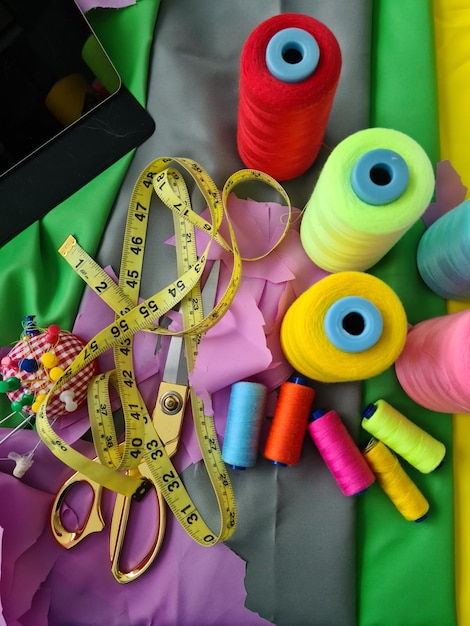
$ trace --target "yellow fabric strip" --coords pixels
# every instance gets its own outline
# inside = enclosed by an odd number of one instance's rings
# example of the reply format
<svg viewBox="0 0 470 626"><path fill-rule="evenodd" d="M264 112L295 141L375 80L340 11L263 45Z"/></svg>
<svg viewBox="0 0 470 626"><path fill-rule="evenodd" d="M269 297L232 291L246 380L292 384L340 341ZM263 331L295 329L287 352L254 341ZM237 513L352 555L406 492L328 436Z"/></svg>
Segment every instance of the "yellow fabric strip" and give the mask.
<svg viewBox="0 0 470 626"><path fill-rule="evenodd" d="M460 176L464 185L470 188L470 125L469 120L470 100L470 4L467 0L433 0L434 15L441 154L441 159L450 161ZM467 449L470 438L470 415L454 415L454 480L455 528L456 603L459 626L470 626L470 499L468 495L468 486L470 482L470 455ZM468 308L470 303L449 301L447 307L449 313Z"/></svg>

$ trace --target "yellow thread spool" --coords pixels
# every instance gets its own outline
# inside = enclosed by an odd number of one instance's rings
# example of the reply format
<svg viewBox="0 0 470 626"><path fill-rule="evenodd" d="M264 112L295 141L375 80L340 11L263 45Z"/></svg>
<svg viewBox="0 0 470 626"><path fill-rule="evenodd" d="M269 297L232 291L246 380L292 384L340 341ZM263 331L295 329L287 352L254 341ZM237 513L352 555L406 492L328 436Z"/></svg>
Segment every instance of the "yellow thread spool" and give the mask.
<svg viewBox="0 0 470 626"><path fill-rule="evenodd" d="M437 440L406 417L384 400L381 399L367 406L363 412L362 427L377 439L382 441L414 467L424 473L429 473L439 467L443 460L446 452L444 444Z"/></svg>
<svg viewBox="0 0 470 626"><path fill-rule="evenodd" d="M326 277L315 284L294 301L285 314L280 331L281 346L287 359L297 372L313 380L324 382L339 382L365 379L377 375L392 365L404 347L407 331L406 313L397 295L386 283L371 275L360 272L340 272ZM349 307L349 301L355 302Z"/></svg>
<svg viewBox="0 0 470 626"><path fill-rule="evenodd" d="M398 510L406 520L419 522L425 519L429 510L429 503L415 484L403 469L394 453L382 442L372 438L363 453L364 457L375 475L379 484Z"/></svg>

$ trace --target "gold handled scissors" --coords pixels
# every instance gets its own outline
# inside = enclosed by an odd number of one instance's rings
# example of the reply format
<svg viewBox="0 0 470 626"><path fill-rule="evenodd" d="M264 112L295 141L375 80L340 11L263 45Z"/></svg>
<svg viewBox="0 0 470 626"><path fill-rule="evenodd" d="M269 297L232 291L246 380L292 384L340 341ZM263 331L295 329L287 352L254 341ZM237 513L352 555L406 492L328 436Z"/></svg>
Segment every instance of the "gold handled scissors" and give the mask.
<svg viewBox="0 0 470 626"><path fill-rule="evenodd" d="M103 487L80 472L75 472L60 488L54 501L50 518L52 534L60 545L68 549L74 547L90 534L103 530L105 526L101 508ZM114 577L119 583L126 583L136 579L148 569L155 559L161 547L165 532L166 516L166 504L160 490L155 483L147 463L143 460L136 469L130 470L133 474L147 478L150 482L156 495L158 506L158 523L151 547L144 557L128 571L123 571L120 564L132 502L132 498L116 493L110 528L110 550L111 570ZM181 346L180 337L172 337L164 372L152 418L153 424L163 443L169 456L173 456L177 451L189 386L173 381L173 372L181 368L175 368L175 361L181 360ZM66 530L62 520L62 515L67 496L74 486L80 484L86 484L91 490L92 498L82 524L76 530ZM174 399L178 399L177 407Z"/></svg>
<svg viewBox="0 0 470 626"><path fill-rule="evenodd" d="M59 489L54 501L50 519L52 534L60 545L68 549L74 547L90 534L102 531L105 526L101 508L101 502L103 487L80 472L75 472ZM181 429L188 397L188 384L187 373L182 354L183 339L179 335L171 337L164 370L152 416L152 423L170 457L176 453L180 439ZM111 570L114 577L119 583L126 583L136 579L148 569L155 559L161 547L165 533L166 515L166 503L144 459L136 469L129 471L149 480L156 495L158 506L158 525L150 549L140 562L128 571L122 571L120 564L131 507L132 499L121 494L116 494L110 528L110 550ZM74 486L80 484L88 485L92 493L92 499L80 527L72 531L65 528L62 519L62 515L67 496ZM203 295L203 306L214 305L220 264L216 262L210 272L205 284Z"/></svg>

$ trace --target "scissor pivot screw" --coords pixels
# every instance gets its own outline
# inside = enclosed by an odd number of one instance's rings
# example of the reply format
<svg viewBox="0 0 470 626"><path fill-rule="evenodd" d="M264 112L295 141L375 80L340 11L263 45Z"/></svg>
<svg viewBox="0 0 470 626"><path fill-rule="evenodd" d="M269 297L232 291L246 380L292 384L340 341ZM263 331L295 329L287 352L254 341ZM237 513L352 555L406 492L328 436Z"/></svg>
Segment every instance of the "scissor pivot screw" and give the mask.
<svg viewBox="0 0 470 626"><path fill-rule="evenodd" d="M183 398L179 393L172 391L164 393L160 400L161 407L163 412L169 415L173 415L179 412L183 406Z"/></svg>

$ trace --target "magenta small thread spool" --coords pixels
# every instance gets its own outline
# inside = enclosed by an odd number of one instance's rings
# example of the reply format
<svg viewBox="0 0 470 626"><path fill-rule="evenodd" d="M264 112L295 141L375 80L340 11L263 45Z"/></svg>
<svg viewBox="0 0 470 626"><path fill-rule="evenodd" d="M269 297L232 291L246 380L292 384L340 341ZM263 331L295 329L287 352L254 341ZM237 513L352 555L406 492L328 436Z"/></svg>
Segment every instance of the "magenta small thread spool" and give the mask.
<svg viewBox="0 0 470 626"><path fill-rule="evenodd" d="M325 412L321 408L312 413L311 420L308 426L308 431L326 464L344 495L358 495L368 489L375 480L375 476L337 413L332 410Z"/></svg>

